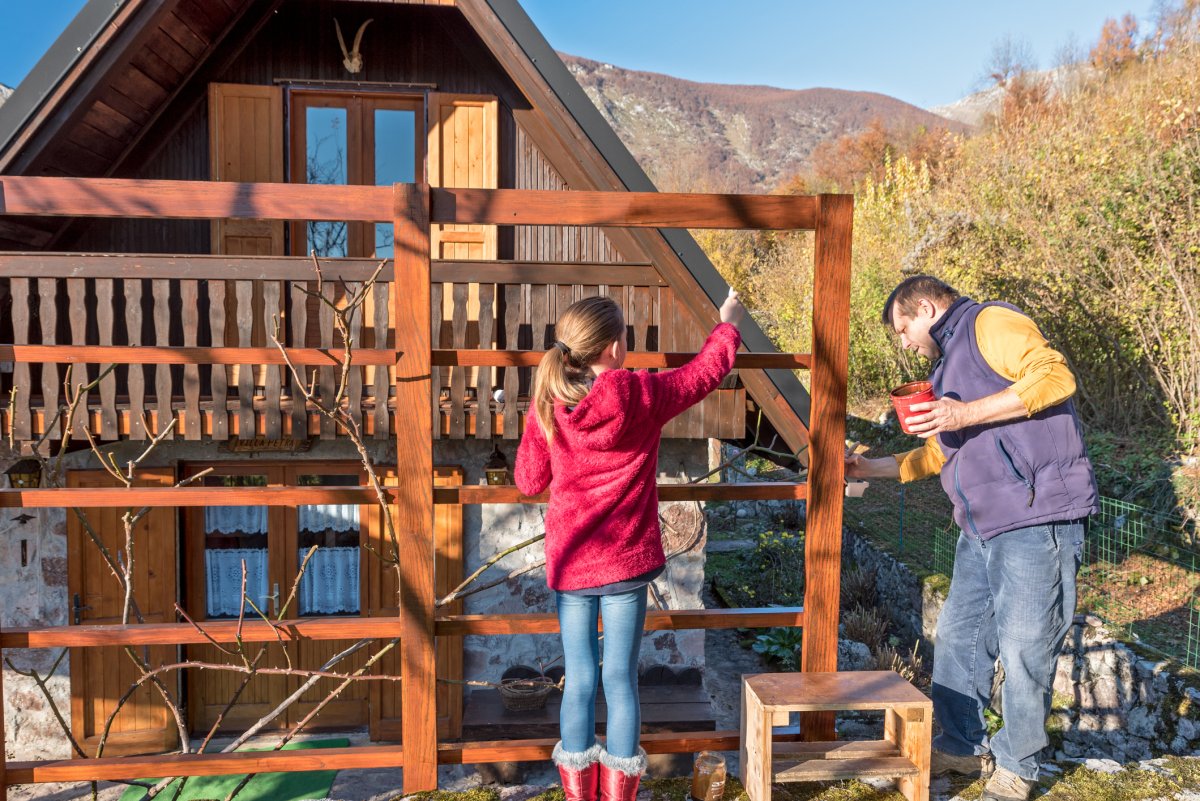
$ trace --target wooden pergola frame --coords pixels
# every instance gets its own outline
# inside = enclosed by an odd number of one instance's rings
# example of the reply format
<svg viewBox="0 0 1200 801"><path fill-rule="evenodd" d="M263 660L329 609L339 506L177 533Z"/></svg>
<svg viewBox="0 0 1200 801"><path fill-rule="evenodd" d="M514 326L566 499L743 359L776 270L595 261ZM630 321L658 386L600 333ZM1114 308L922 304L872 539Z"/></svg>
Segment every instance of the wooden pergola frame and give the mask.
<svg viewBox="0 0 1200 801"><path fill-rule="evenodd" d="M199 219L296 219L394 223L393 281L403 281L407 291L390 293L395 350L356 350L351 358L360 364L395 365L396 441L407 462L390 492L405 558L402 563L402 614L397 618L288 620L283 626L284 639L400 638L403 744L338 749L0 762L0 801L11 784L338 768L403 767L405 793L437 788L437 765L548 759L554 740L448 743L437 742L435 636L556 632L554 614L435 616L433 504L543 503L545 497L524 498L512 487L433 488L431 369L441 365L523 366L537 363L540 352L432 350L430 286L437 270L456 269L430 259L431 224L557 225L614 227L815 230L813 354L739 354L735 366L744 369L811 369L808 469L806 484L662 485L662 500L807 499L805 609L671 610L648 613L647 630L804 626L803 671L836 671L852 210L850 195L778 196L448 189L419 184L373 187L0 176L0 215ZM0 507L279 505L370 502L371 490L354 488L181 488L0 490ZM283 358L272 349L0 345L0 361L30 362L214 364L281 364ZM202 638L189 623L173 624L70 626L0 631L0 649L198 643ZM43 254L0 257L2 274L14 276L25 259L29 277L51 277L68 268L72 278L110 276L132 257ZM647 734L641 740L650 754L737 749L737 731ZM155 277L196 278L198 272L229 269L251 278L256 259L157 256ZM456 262L460 282L471 269L490 270L491 281L519 274L534 279L542 268L559 276L575 266ZM833 739L832 712L806 716L800 736L808 741ZM639 367L677 366L691 354L633 353L626 364ZM295 363L336 364L337 353L318 349L291 350ZM223 622L204 624L210 641L234 642L235 627ZM246 642L276 639L266 625L246 622L240 637ZM267 270L299 269L300 259L273 258L256 261ZM707 311L702 327L716 323L716 306L709 301Z"/></svg>

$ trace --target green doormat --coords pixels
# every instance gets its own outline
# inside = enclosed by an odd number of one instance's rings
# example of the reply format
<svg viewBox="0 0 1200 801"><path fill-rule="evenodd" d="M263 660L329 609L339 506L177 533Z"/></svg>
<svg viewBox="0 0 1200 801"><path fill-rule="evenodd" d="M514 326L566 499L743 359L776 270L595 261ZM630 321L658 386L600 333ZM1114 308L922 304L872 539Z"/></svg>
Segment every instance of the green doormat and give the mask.
<svg viewBox="0 0 1200 801"><path fill-rule="evenodd" d="M327 798L337 771L332 769L319 771L262 773L255 775L237 795L234 801L307 801ZM199 776L188 779L177 801L221 801L235 788L246 774L221 776ZM343 748L351 745L345 737L289 743L282 750L321 748ZM142 801L147 790L141 787L127 787L119 801ZM174 784L158 794L156 799L172 799L174 795ZM158 779L145 779L140 781L156 782ZM239 749L263 751L272 749Z"/></svg>

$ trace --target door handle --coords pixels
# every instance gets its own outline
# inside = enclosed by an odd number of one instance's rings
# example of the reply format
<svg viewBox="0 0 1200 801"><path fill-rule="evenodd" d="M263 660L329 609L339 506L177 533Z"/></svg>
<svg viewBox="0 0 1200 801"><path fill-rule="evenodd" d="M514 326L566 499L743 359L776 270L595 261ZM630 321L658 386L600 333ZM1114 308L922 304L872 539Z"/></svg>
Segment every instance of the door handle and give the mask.
<svg viewBox="0 0 1200 801"><path fill-rule="evenodd" d="M82 621L82 617L81 612L84 610L90 610L93 608L89 605L82 605L80 595L77 593L73 595L73 601L72 605L73 611L73 621L74 625L80 625Z"/></svg>
<svg viewBox="0 0 1200 801"><path fill-rule="evenodd" d="M276 581L273 585L273 593L268 598L271 602L272 609L271 610L271 616L278 616L279 610L279 585Z"/></svg>

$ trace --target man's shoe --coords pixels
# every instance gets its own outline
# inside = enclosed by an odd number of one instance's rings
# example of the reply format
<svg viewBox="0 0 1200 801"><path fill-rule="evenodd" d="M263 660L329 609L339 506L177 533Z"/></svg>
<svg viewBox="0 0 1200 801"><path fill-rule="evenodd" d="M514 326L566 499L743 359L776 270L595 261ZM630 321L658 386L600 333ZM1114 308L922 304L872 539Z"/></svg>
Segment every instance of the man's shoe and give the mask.
<svg viewBox="0 0 1200 801"><path fill-rule="evenodd" d="M991 754L961 756L952 754L936 749L931 749L931 775L941 775L947 773L954 773L967 776L978 776L985 778L993 774L994 764Z"/></svg>
<svg viewBox="0 0 1200 801"><path fill-rule="evenodd" d="M1003 768L997 768L985 786L980 801L1027 801L1036 783L1025 779Z"/></svg>

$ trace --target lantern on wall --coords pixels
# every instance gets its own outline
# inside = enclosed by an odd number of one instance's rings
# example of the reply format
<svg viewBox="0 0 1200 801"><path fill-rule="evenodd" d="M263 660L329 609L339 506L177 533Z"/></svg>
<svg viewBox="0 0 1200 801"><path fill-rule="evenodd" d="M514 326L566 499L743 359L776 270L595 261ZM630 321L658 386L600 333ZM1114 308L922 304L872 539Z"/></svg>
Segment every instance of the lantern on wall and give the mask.
<svg viewBox="0 0 1200 801"><path fill-rule="evenodd" d="M10 486L15 489L30 489L39 487L41 479L41 464L35 460L27 459L16 462L7 472L10 482Z"/></svg>
<svg viewBox="0 0 1200 801"><path fill-rule="evenodd" d="M509 466L506 457L495 444L492 454L484 467L487 485L504 485L511 484Z"/></svg>

